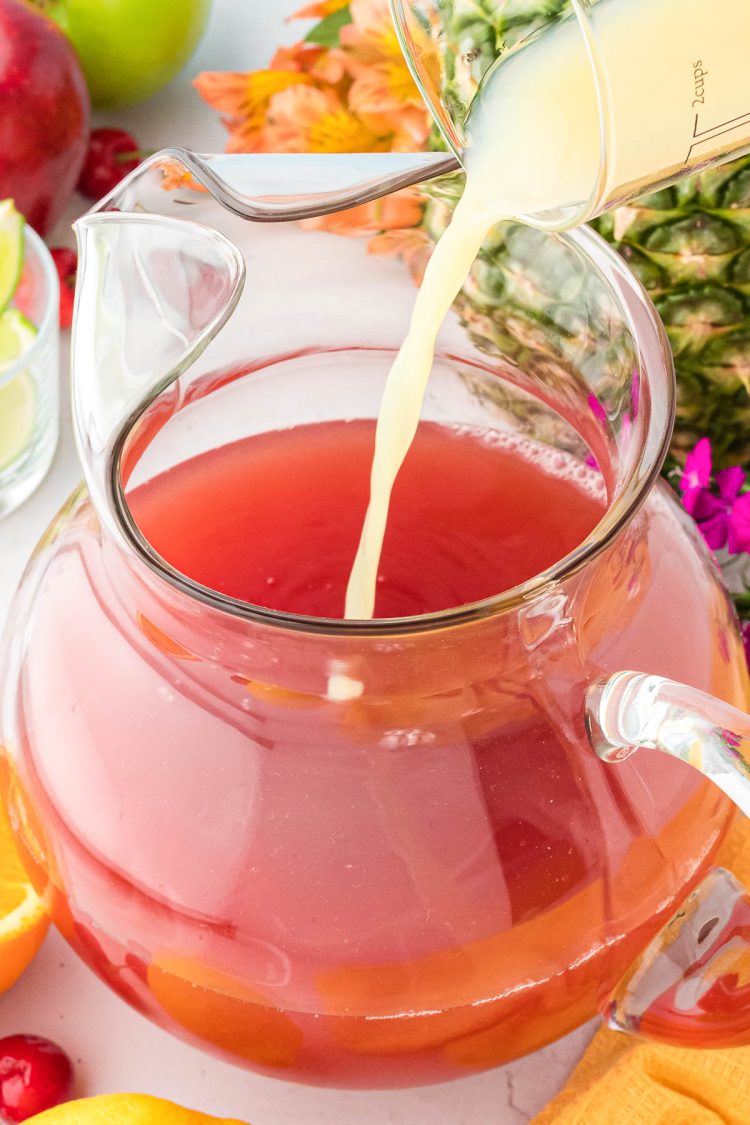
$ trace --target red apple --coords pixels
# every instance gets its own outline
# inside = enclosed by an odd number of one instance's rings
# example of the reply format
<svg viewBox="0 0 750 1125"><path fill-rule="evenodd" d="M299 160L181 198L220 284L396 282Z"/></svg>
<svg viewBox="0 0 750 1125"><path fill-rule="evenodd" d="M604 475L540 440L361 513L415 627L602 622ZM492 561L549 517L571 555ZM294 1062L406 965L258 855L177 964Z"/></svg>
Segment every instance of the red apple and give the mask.
<svg viewBox="0 0 750 1125"><path fill-rule="evenodd" d="M89 113L89 98L84 78L73 47L53 22L24 0L0 0L0 199L13 197L17 208L40 233L44 233L59 219L76 185L87 148Z"/></svg>

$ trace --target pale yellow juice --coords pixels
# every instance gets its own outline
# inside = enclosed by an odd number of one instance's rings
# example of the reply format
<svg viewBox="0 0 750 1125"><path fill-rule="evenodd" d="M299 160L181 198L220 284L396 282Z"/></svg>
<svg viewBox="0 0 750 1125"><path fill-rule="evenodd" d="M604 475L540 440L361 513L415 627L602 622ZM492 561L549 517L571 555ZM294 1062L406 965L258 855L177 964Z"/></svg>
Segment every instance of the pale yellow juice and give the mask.
<svg viewBox="0 0 750 1125"><path fill-rule="evenodd" d="M563 23L493 67L484 79L467 123L466 186L450 225L436 247L416 299L409 331L389 374L378 419L369 505L347 590L345 617L367 619L373 616L377 574L393 484L415 434L440 327L489 229L501 219L520 218L560 228L582 220L589 200L595 198L594 213L660 179L671 179L711 160L750 135L750 0L604 0L594 8L594 37L589 39L574 20Z"/></svg>

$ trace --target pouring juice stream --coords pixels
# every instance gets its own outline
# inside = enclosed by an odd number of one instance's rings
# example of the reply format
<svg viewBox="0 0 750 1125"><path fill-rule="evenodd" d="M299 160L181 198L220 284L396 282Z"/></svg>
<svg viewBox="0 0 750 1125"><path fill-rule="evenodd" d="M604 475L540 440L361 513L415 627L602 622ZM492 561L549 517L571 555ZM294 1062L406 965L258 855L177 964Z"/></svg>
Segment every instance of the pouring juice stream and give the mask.
<svg viewBox="0 0 750 1125"><path fill-rule="evenodd" d="M594 8L592 41L588 41L577 22L570 19L490 69L473 103L466 129L466 188L449 226L434 251L416 299L409 331L389 374L378 419L371 476L370 500L346 594L345 617L365 620L374 614L377 574L393 484L415 434L440 327L490 228L503 219L535 216L539 224L561 228L581 221L592 196L591 214L652 184L655 169L665 169L671 179L722 152L729 133L750 130L750 104L738 104L738 77L744 74L745 45L750 39L750 4L745 0L713 0L709 11L705 0L604 0ZM659 105L654 104L653 82L641 78L659 73ZM606 161L602 161L602 128L606 136Z"/></svg>

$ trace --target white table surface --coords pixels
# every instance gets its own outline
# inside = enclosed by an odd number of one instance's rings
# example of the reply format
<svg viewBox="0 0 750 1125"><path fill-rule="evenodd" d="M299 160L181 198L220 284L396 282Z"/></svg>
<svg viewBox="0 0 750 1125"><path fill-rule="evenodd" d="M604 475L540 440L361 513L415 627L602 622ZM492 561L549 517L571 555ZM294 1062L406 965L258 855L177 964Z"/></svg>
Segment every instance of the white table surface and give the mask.
<svg viewBox="0 0 750 1125"><path fill-rule="evenodd" d="M259 1125L453 1125L519 1125L529 1120L561 1086L595 1028L593 1023L540 1052L495 1071L440 1086L392 1092L359 1092L326 1090L283 1083L234 1068L176 1040L134 1013L89 972L53 931L29 971L0 1000L0 1036L22 1031L43 1034L59 1042L75 1061L78 1095L131 1090L165 1097L218 1116L231 1116ZM223 151L225 134L216 114L205 106L190 86L190 79L202 69L245 70L266 64L278 44L299 38L300 26L283 22L299 5L295 0L216 0L205 40L181 76L148 103L117 114L110 113L97 122L130 128L144 149L182 143L199 151ZM59 448L50 475L30 501L0 524L0 623L4 618L14 589L32 547L79 477L66 405ZM49 238L50 244L74 243L66 223ZM69 210L69 220L86 208L78 196ZM67 388L67 363L60 374Z"/></svg>

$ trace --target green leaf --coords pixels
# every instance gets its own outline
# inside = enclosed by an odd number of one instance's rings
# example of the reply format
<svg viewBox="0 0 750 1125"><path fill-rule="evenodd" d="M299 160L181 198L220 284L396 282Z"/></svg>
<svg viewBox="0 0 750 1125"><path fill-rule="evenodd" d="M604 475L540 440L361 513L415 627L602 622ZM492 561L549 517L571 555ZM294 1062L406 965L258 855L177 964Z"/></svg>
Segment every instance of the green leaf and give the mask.
<svg viewBox="0 0 750 1125"><path fill-rule="evenodd" d="M305 42L328 48L339 46L339 35L341 28L352 22L352 18L349 5L327 16L310 30L305 37Z"/></svg>

